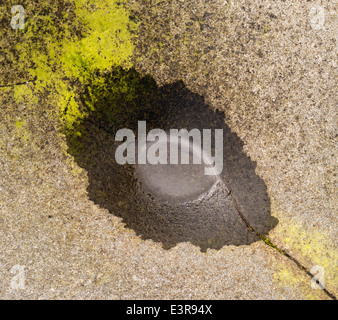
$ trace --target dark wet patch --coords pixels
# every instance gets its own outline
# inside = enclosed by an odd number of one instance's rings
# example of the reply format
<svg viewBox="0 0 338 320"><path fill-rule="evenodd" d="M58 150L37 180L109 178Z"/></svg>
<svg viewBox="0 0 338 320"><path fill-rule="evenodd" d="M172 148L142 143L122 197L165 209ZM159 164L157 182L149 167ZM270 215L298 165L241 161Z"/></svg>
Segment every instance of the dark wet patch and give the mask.
<svg viewBox="0 0 338 320"><path fill-rule="evenodd" d="M142 78L134 71L124 74L128 79L134 97L127 96L124 100L124 94L113 94L114 90L109 91L90 89L91 97L95 97L94 109L80 125L81 137L75 138L68 134L69 151L74 157L78 164L87 171L89 180L88 193L90 199L113 214L122 218L127 227L132 229L144 239L150 239L162 243L166 250L178 243L189 241L198 246L204 251L208 248L219 249L226 245L246 245L259 240L256 234L250 230L240 216L228 194L230 189L247 223L261 235L266 235L278 222L270 213L270 203L265 182L255 174L255 164L243 153L243 143L239 138L224 122L224 115L220 112L211 110L205 103L203 97L191 92L180 82L158 88L150 77ZM115 151L120 142L115 142L115 131L126 127L137 133L137 123L142 120L147 121L147 130L158 128L165 130L185 128L189 130L194 128L203 129L223 129L224 146L223 151L224 169L220 176L226 187L216 186L215 190L199 200L172 202L166 202L142 187L142 183L136 179L135 168L131 165L118 165L115 160ZM112 81L112 86L116 85L114 76L107 74L107 82ZM84 102L88 97L88 90L82 98Z"/></svg>

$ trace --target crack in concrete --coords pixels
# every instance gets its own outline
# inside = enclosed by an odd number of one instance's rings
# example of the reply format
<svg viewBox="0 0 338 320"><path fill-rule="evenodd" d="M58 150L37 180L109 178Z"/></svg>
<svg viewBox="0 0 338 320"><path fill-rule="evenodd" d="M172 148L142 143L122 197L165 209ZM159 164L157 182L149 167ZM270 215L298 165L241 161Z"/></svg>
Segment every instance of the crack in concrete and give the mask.
<svg viewBox="0 0 338 320"><path fill-rule="evenodd" d="M250 231L254 233L259 238L267 245L272 248L276 250L281 254L285 256L290 260L295 263L300 270L304 272L313 279L315 276L295 258L293 257L288 253L284 250L278 247L273 243L271 242L269 238L262 235L253 228L244 216L241 211L238 205L236 200L233 195L231 190L229 189L230 191L228 196L229 198L233 203L237 212L242 220ZM322 288L323 292L333 300L337 300L337 297L326 289L324 287L319 281L320 280L316 280L316 283Z"/></svg>
<svg viewBox="0 0 338 320"><path fill-rule="evenodd" d="M269 238L262 235L253 228L244 216L239 207L235 198L232 193L232 190L227 186L229 190L228 198L232 201L238 214L248 229L252 232L267 245L280 253L296 264L298 268L306 274L312 279L316 276L313 274L296 259L284 250L278 247L273 243L271 242ZM11 87L29 84L30 83L34 83L38 81L44 81L42 80L38 80L37 77L28 81L14 84L0 85L0 88ZM337 297L332 293L325 289L323 285L317 279L316 283L322 288L323 292L333 300L337 300ZM99 126L100 128L107 132L109 132L103 127ZM91 122L97 126L97 123Z"/></svg>

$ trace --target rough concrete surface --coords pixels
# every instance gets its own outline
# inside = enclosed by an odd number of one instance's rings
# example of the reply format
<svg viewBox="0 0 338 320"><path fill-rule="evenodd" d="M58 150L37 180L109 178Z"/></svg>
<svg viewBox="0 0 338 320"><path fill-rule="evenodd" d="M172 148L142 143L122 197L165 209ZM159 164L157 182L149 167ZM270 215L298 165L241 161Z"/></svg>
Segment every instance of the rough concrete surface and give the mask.
<svg viewBox="0 0 338 320"><path fill-rule="evenodd" d="M16 103L12 88L1 88L0 131L0 298L5 299L290 299L331 299L326 293L311 287L311 277L294 262L277 250L274 245L285 251L309 271L317 264L325 269L325 288L333 295L338 295L337 268L337 126L336 80L337 76L337 1L247 1L185 1L130 1L141 20L136 67L139 72L153 76L159 85L182 80L188 89L203 96L211 107L224 112L226 124L243 140L245 153L257 164L256 172L267 185L272 214L280 223L267 235L273 245L260 241L248 245L228 246L202 253L199 248L185 241L166 251L152 240L143 240L114 216L88 199L88 176L67 153L66 140L46 113L30 101ZM16 265L24 266L25 289L12 288L13 269ZM324 7L325 23L320 27L311 15L311 8L318 5Z"/></svg>

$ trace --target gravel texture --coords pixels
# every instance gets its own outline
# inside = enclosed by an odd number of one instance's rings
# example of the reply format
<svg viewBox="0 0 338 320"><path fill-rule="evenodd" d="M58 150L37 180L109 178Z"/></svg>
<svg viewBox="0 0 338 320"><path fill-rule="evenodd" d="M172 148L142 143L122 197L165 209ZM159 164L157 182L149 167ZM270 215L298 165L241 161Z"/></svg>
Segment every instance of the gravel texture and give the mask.
<svg viewBox="0 0 338 320"><path fill-rule="evenodd" d="M325 268L325 288L337 296L337 202L336 198L337 144L336 56L337 22L336 1L220 1L131 1L131 5L142 20L139 37L137 71L153 75L159 85L182 80L188 89L203 96L211 107L224 112L227 125L243 140L245 153L257 164L256 172L265 182L271 202L271 214L280 221L268 236L272 243L288 252L309 270L316 264ZM1 88L0 129L0 298L5 299L242 299L329 299L323 291L311 289L311 278L287 257L262 241L240 246L225 246L219 250L209 250L205 253L191 243L180 243L169 250L164 250L160 243L142 239L124 225L121 220L88 199L88 176L67 152L66 138L58 132L57 125L40 106L48 106L48 97L38 105L31 101L16 102L11 88ZM13 266L24 266L25 288L15 288ZM317 5L324 7L325 22L323 27L309 16L312 7Z"/></svg>

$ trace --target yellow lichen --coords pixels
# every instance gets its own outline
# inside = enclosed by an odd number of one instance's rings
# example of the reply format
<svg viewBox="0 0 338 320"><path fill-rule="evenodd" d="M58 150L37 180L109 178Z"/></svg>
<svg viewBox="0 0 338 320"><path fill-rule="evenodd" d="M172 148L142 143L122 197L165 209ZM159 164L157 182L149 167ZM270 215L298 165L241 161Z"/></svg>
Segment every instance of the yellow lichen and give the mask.
<svg viewBox="0 0 338 320"><path fill-rule="evenodd" d="M80 108L77 96L82 87L94 78L99 77L101 72L107 72L113 68L121 66L125 68L132 67L131 58L133 51L133 39L137 24L130 19L130 14L126 5L126 0L91 1L87 0L70 0L58 1L42 0L38 2L23 1L22 4L25 10L26 26L20 34L9 28L1 28L0 37L7 40L8 47L4 47L7 59L13 58L7 63L12 64L12 75L26 74L27 79L18 78L17 82L21 84L14 87L15 101L19 104L31 99L37 103L39 94L48 94L48 101L60 115L64 129L70 131L74 130L74 126L85 116L86 110ZM0 18L10 12L11 5L0 5ZM32 88L23 81L34 80L34 95ZM64 16L60 20L60 13Z"/></svg>
<svg viewBox="0 0 338 320"><path fill-rule="evenodd" d="M278 235L283 235L279 237L279 246L289 252L311 272L312 266L321 266L324 270L324 280L325 288L330 291L338 289L338 271L337 267L338 257L338 251L329 237L319 230L311 229L298 222L289 219L284 221L280 218L279 219ZM292 286L301 282L301 277L294 274L291 269L283 265L274 277L282 286ZM309 276L308 286L311 287L311 280ZM332 292L333 294L337 294L337 292ZM279 217L282 215L278 214Z"/></svg>

